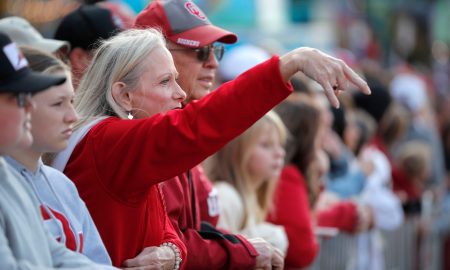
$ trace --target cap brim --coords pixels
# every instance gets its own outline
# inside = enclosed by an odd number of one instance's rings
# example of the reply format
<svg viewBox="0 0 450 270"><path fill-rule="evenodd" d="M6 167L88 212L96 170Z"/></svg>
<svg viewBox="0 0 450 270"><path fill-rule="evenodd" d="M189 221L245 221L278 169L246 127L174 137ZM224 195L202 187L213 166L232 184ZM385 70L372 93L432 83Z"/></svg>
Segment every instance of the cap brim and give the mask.
<svg viewBox="0 0 450 270"><path fill-rule="evenodd" d="M33 47L50 53L54 53L60 49L64 49L65 53L70 51L70 45L68 42L64 41L57 40L51 39L43 39L36 42L33 45Z"/></svg>
<svg viewBox="0 0 450 270"><path fill-rule="evenodd" d="M203 47L207 45L211 44L215 42L220 42L228 44L232 44L236 42L238 38L236 34L225 30L216 26L208 24L210 25L203 25L183 32L169 37L171 41L183 46L192 47ZM179 38L187 40L198 41L200 45L196 46L189 46L184 44L180 44L178 41Z"/></svg>
<svg viewBox="0 0 450 270"><path fill-rule="evenodd" d="M60 76L46 75L28 70L22 73L21 73L19 78L14 78L7 82L0 83L0 92L19 93L36 93L47 89L50 87L63 84L66 80L66 76Z"/></svg>

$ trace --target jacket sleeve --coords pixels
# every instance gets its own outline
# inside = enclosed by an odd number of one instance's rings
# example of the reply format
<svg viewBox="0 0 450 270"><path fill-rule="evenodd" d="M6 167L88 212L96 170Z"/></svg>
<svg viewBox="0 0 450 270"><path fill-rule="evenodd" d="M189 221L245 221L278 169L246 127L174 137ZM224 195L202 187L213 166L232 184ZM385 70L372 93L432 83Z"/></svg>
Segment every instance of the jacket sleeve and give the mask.
<svg viewBox="0 0 450 270"><path fill-rule="evenodd" d="M204 232L200 232L200 224L196 227L185 224L187 219L185 211L185 207L183 198L185 195L179 181L175 180L171 180L166 182L162 185L166 203L167 212L171 221L179 236L186 245L188 251L188 256L185 262L185 269L194 269L198 270L207 269L253 269L256 261L257 252L249 242L240 236L234 235L230 235L216 229L211 225L205 223Z"/></svg>
<svg viewBox="0 0 450 270"><path fill-rule="evenodd" d="M4 222L3 217L0 213L0 261L3 269L33 270L67 269L90 270L111 270L118 269L112 266L96 264L88 259L88 258L79 253L74 252L68 249L62 244L57 242L44 227L43 230L45 234L43 239L47 239L46 243L41 243L42 248L48 248L53 266L45 266L40 263L33 263L33 262L21 259L18 260L11 249L10 245L10 241L6 235L5 220ZM40 229L35 229L38 234ZM36 227L30 227L30 229L34 229Z"/></svg>
<svg viewBox="0 0 450 270"><path fill-rule="evenodd" d="M187 251L186 246L182 240L181 240L176 231L168 215L166 214L164 218L165 222L165 225L163 242L169 242L175 244L179 250L182 261L180 269L190 269L185 267L186 265ZM162 193L162 189L160 185L159 192L160 194L164 203L165 203L164 194Z"/></svg>
<svg viewBox="0 0 450 270"><path fill-rule="evenodd" d="M313 223L309 206L307 192L304 178L296 168L287 165L283 170L278 183L274 197L274 208L269 215L268 220L275 224L283 225L288 236L289 244L285 260L285 266L292 268L303 268L311 264L317 255L319 248L313 232Z"/></svg>
<svg viewBox="0 0 450 270"><path fill-rule="evenodd" d="M91 141L85 138L78 144L89 143L95 158L96 167L105 187L117 195L133 197L144 197L149 186L168 179L184 172L198 164L207 157L218 150L229 141L244 131L292 92L292 85L283 82L279 69L279 60L277 56L273 58L251 69L234 80L223 85L218 89L200 100L192 102L183 109L173 110L144 119L132 120L104 120L92 128L87 135Z"/></svg>
<svg viewBox="0 0 450 270"><path fill-rule="evenodd" d="M80 214L81 218L82 216L83 236L83 242L82 253L93 261L97 263L108 265L112 265L111 259L101 238L96 226L93 221L86 206L83 201L79 198Z"/></svg>
<svg viewBox="0 0 450 270"><path fill-rule="evenodd" d="M91 261L86 257L80 254L67 249L65 246L58 243L53 239L50 240L51 256L52 254L53 262L56 270L56 268L72 269L70 268L79 269L101 269L107 270L119 269L112 266L96 264ZM53 238L50 236L49 234L49 238ZM36 267L32 269L37 269Z"/></svg>
<svg viewBox="0 0 450 270"><path fill-rule="evenodd" d="M343 201L337 203L333 205L328 209L320 210L317 214L317 225L325 227L333 227L350 233L354 232L357 226L358 218L357 207L353 202L349 201Z"/></svg>

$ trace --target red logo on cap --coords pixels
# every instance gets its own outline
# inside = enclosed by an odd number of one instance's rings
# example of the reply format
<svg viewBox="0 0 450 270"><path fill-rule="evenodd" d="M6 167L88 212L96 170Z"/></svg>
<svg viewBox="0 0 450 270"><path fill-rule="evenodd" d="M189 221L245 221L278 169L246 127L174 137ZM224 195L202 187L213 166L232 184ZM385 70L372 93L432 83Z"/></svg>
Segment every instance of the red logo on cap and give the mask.
<svg viewBox="0 0 450 270"><path fill-rule="evenodd" d="M185 5L185 7L189 12L190 13L195 16L202 20L206 20L207 18L199 8L192 2L186 2Z"/></svg>

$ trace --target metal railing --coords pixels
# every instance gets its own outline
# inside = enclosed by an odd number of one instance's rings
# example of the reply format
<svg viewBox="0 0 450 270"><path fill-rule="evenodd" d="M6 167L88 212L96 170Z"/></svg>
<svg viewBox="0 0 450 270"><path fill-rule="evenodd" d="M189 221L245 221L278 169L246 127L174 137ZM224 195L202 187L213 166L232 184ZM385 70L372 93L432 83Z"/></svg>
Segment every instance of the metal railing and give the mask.
<svg viewBox="0 0 450 270"><path fill-rule="evenodd" d="M383 265L385 270L442 270L442 265L443 239L438 235L430 231L421 230L421 216L408 216L399 228L393 231L380 231L382 253L384 256L384 261ZM358 270L358 256L362 256L358 251L358 234L353 235L340 232L337 236L329 238L322 237L319 239L320 245L320 250L314 262L308 269L313 270Z"/></svg>

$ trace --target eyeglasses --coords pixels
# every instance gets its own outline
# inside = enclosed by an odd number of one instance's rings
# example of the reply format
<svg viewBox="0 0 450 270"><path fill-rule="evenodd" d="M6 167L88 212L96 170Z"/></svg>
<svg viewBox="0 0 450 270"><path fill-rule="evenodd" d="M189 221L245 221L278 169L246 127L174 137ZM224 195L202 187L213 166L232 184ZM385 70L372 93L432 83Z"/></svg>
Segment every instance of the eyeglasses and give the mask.
<svg viewBox="0 0 450 270"><path fill-rule="evenodd" d="M18 107L23 108L25 107L33 101L31 101L32 95L31 93L18 93L14 95L16 96L15 97L17 102Z"/></svg>
<svg viewBox="0 0 450 270"><path fill-rule="evenodd" d="M200 48L193 49L189 48L180 48L168 49L171 51L179 51L186 50L195 51L197 54L197 59L202 62L204 62L208 61L211 51L214 53L215 58L219 61L221 60L224 54L224 46L220 44L221 45L210 45Z"/></svg>

